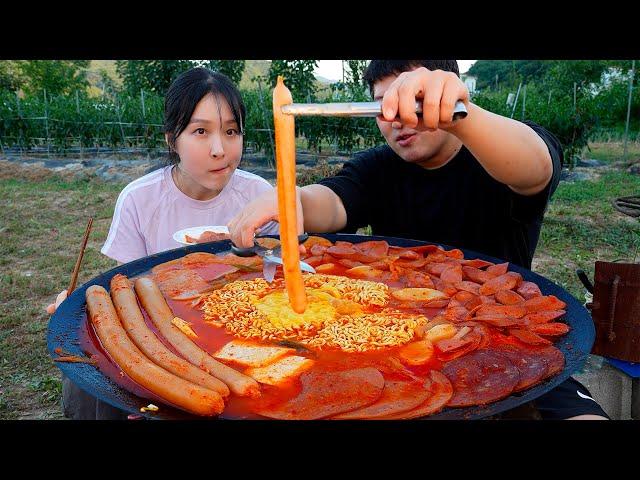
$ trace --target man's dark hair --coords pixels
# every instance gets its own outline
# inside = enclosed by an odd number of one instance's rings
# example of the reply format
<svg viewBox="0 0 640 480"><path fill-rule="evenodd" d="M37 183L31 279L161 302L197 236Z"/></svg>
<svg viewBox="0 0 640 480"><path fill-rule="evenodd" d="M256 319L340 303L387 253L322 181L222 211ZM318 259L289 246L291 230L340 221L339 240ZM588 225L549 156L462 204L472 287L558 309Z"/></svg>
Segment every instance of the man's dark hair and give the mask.
<svg viewBox="0 0 640 480"><path fill-rule="evenodd" d="M244 135L244 130L246 111L240 92L230 79L223 74L203 67L197 67L184 72L173 81L165 96L164 115L164 130L168 135L170 158L171 163L177 164L180 160L175 151L175 142L177 138L186 128L197 105L204 96L210 93L215 95L220 94L228 103L235 121Z"/></svg>
<svg viewBox="0 0 640 480"><path fill-rule="evenodd" d="M392 75L396 76L403 72L412 70L423 66L429 70L441 70L455 73L458 77L460 76L458 65L456 60L372 60L367 67L363 76L363 80L368 84L370 93L373 96L374 83L387 77Z"/></svg>

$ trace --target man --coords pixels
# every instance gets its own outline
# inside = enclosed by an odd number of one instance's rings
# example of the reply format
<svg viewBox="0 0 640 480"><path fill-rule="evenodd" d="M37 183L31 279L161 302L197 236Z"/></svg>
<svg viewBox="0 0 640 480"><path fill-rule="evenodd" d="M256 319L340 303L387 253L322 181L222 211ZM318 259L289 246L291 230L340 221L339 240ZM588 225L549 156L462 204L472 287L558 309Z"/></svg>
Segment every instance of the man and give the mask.
<svg viewBox="0 0 640 480"><path fill-rule="evenodd" d="M543 128L530 122L521 122L489 112L470 102L467 88L461 80L456 60L405 60L393 61L373 60L365 70L364 78L374 99L382 101L383 113L376 121L388 144L356 154L335 176L297 190L299 231L312 232L355 232L358 228L370 225L373 234L425 240L480 252L529 268L537 243L546 206L559 181L563 154L558 140ZM541 418L572 418L607 419L606 414L591 397L586 387L571 379L533 403ZM267 222L278 219L277 193L271 192L253 201L229 223L232 241L240 247L252 246L255 231ZM458 99L465 103L468 113L465 119L452 121L454 107ZM422 120L415 113L416 98L422 102Z"/></svg>

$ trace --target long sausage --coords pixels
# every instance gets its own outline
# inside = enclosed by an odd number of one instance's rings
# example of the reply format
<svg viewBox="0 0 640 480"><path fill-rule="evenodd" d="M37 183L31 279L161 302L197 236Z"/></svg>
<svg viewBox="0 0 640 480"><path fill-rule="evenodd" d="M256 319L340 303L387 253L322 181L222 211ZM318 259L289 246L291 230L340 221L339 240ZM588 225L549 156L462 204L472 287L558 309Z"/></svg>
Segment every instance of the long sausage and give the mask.
<svg viewBox="0 0 640 480"><path fill-rule="evenodd" d="M112 279L110 285L111 296L116 310L126 332L136 345L150 360L172 373L191 382L217 392L223 397L227 397L230 392L226 384L171 352L156 336L146 324L137 302L136 297L130 282L126 276L117 273Z"/></svg>
<svg viewBox="0 0 640 480"><path fill-rule="evenodd" d="M273 104L277 182L278 210L282 251L284 278L292 309L297 313L303 313L307 305L307 299L299 263L300 259L297 235L296 194L295 187L296 182L295 165L295 124L293 116L283 114L281 109L282 105L291 104L293 100L290 92L284 84L282 76L278 76L277 84L273 92Z"/></svg>
<svg viewBox="0 0 640 480"><path fill-rule="evenodd" d="M174 317L159 288L151 278L143 277L135 281L135 290L144 308L155 325L167 341L188 361L224 382L235 395L243 396L256 397L260 396L260 387L254 379L239 372L234 369L215 360L196 344L186 335L170 322Z"/></svg>
<svg viewBox="0 0 640 480"><path fill-rule="evenodd" d="M128 336L120 322L108 292L101 286L93 285L86 290L86 298L89 317L103 346L110 356L123 371L136 382L150 391L178 407L198 415L209 416L217 415L224 410L224 402L221 396L216 392L192 383L174 375L150 361L135 345Z"/></svg>

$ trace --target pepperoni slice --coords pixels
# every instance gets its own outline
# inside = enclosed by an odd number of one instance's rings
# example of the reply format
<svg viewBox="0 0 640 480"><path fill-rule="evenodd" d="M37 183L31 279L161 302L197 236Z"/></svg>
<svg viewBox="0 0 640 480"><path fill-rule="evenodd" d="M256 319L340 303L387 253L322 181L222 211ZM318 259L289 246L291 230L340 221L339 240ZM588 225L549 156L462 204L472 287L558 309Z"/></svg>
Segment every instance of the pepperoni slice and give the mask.
<svg viewBox="0 0 640 480"><path fill-rule="evenodd" d="M463 277L466 279L476 283L483 284L492 278L491 276L484 271L483 271L478 268L471 266L462 266L463 273Z"/></svg>
<svg viewBox="0 0 640 480"><path fill-rule="evenodd" d="M468 281L459 281L461 282L456 282L454 285L457 289L461 291L465 291L471 293L475 295L479 295L479 291L480 285L474 282Z"/></svg>
<svg viewBox="0 0 640 480"><path fill-rule="evenodd" d="M476 313L477 316L484 315L503 315L510 316L516 318L520 318L524 317L527 312L526 308L522 306L514 305L497 305L487 304L481 306Z"/></svg>
<svg viewBox="0 0 640 480"><path fill-rule="evenodd" d="M519 382L520 376L519 371L507 357L494 350L478 350L466 356L447 362L441 371L451 381L454 391L453 395L447 405L451 407L464 407L474 405L484 405L501 399L511 394L514 389Z"/></svg>
<svg viewBox="0 0 640 480"><path fill-rule="evenodd" d="M494 264L491 262L479 259L470 259L466 260L462 259L460 263L464 266L468 266L480 269Z"/></svg>
<svg viewBox="0 0 640 480"><path fill-rule="evenodd" d="M536 297L543 296L539 288L535 283L527 281L523 281L517 289L516 292L520 295L526 300Z"/></svg>
<svg viewBox="0 0 640 480"><path fill-rule="evenodd" d="M526 300L522 296L515 292L511 290L501 290L495 293L495 297L496 301L504 305L513 305L522 303Z"/></svg>
<svg viewBox="0 0 640 480"><path fill-rule="evenodd" d="M332 419L374 419L396 414L413 409L423 403L431 396L431 392L425 388L421 382L394 381L386 380L381 397L373 404L351 411L333 416Z"/></svg>
<svg viewBox="0 0 640 480"><path fill-rule="evenodd" d="M415 260L423 258L420 254L413 250L406 248L396 247L390 246L388 251L388 255L394 255L399 257L400 259Z"/></svg>
<svg viewBox="0 0 640 480"><path fill-rule="evenodd" d="M549 310L545 311L534 312L527 314L524 318L525 324L529 325L542 324L555 320L565 315L566 311L564 310Z"/></svg>
<svg viewBox="0 0 640 480"><path fill-rule="evenodd" d="M310 371L301 375L302 390L296 397L276 405L265 405L259 406L254 410L257 414L270 418L290 420L310 420L324 418L360 408L376 402L382 394L385 382L383 376L377 369L369 367L355 369L336 372L328 371Z"/></svg>
<svg viewBox="0 0 640 480"><path fill-rule="evenodd" d="M451 265L442 271L440 275L440 279L444 282L455 284L463 281L462 273L462 269L460 265Z"/></svg>
<svg viewBox="0 0 640 480"><path fill-rule="evenodd" d="M317 244L315 244L311 246L309 252L310 250L311 255L316 256L321 256L326 252L329 247L325 245Z"/></svg>
<svg viewBox="0 0 640 480"><path fill-rule="evenodd" d="M429 393L428 398L418 407L408 411L384 417L384 420L409 419L431 415L441 410L451 399L453 392L453 386L447 377L438 371L431 370L425 380L424 387Z"/></svg>
<svg viewBox="0 0 640 480"><path fill-rule="evenodd" d="M559 322L553 322L551 323L538 324L529 326L529 330L539 335L548 336L560 336L565 334L571 329L567 324Z"/></svg>
<svg viewBox="0 0 640 480"><path fill-rule="evenodd" d="M509 264L510 263L506 262L504 263L493 265L488 267L485 271L491 278L499 276L504 274L507 273Z"/></svg>
<svg viewBox="0 0 640 480"><path fill-rule="evenodd" d="M482 295L491 295L500 290L510 290L517 286L522 279L521 275L516 272L508 272L493 278L492 278L486 282L480 287L479 292Z"/></svg>
<svg viewBox="0 0 640 480"><path fill-rule="evenodd" d="M354 244L354 248L365 254L375 258L375 260L379 260L384 257L388 255L389 248L389 244L385 241L368 241Z"/></svg>
<svg viewBox="0 0 640 480"><path fill-rule="evenodd" d="M535 333L528 330L520 329L509 329L509 334L513 336L523 343L531 345L551 345L552 342L542 337Z"/></svg>
<svg viewBox="0 0 640 480"><path fill-rule="evenodd" d="M514 392L522 391L540 382L546 376L548 369L548 364L547 359L531 350L528 350L511 345L506 344L496 348L499 352L507 357L516 367L520 373L520 377L519 381L514 388Z"/></svg>
<svg viewBox="0 0 640 480"><path fill-rule="evenodd" d="M495 327L508 327L523 324L522 320L514 317L503 314L487 314L485 315L478 315L472 318L475 321L483 322Z"/></svg>
<svg viewBox="0 0 640 480"><path fill-rule="evenodd" d="M552 310L560 310L565 309L566 303L559 299L553 295L549 295L547 296L536 297L526 300L523 305L527 310L528 314L529 313Z"/></svg>

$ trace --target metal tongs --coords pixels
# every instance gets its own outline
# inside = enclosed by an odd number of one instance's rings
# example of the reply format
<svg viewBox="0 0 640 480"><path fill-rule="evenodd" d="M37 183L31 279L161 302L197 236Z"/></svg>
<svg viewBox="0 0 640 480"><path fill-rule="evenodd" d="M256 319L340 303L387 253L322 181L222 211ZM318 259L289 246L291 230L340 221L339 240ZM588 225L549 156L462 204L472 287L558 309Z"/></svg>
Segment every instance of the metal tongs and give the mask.
<svg viewBox="0 0 640 480"><path fill-rule="evenodd" d="M248 257L258 255L263 259L263 275L266 281L270 283L273 281L275 274L277 265L283 265L283 261L281 257L281 247L279 246L273 249L269 249L255 243L254 246L247 248L241 248L232 244L231 249L232 253L240 257ZM316 273L315 269L310 265L303 261L299 261L300 269L310 273ZM298 236L299 245L307 240L309 236L306 234ZM267 236L257 236L254 238L263 238Z"/></svg>
<svg viewBox="0 0 640 480"><path fill-rule="evenodd" d="M281 107L284 114L299 116L326 116L349 117L376 117L382 114L382 101L375 101L373 102L324 103L294 103ZM457 101L455 105L453 116L453 120L464 119L467 115L467 111L463 101ZM416 112L420 117L422 113L422 102L416 100Z"/></svg>

